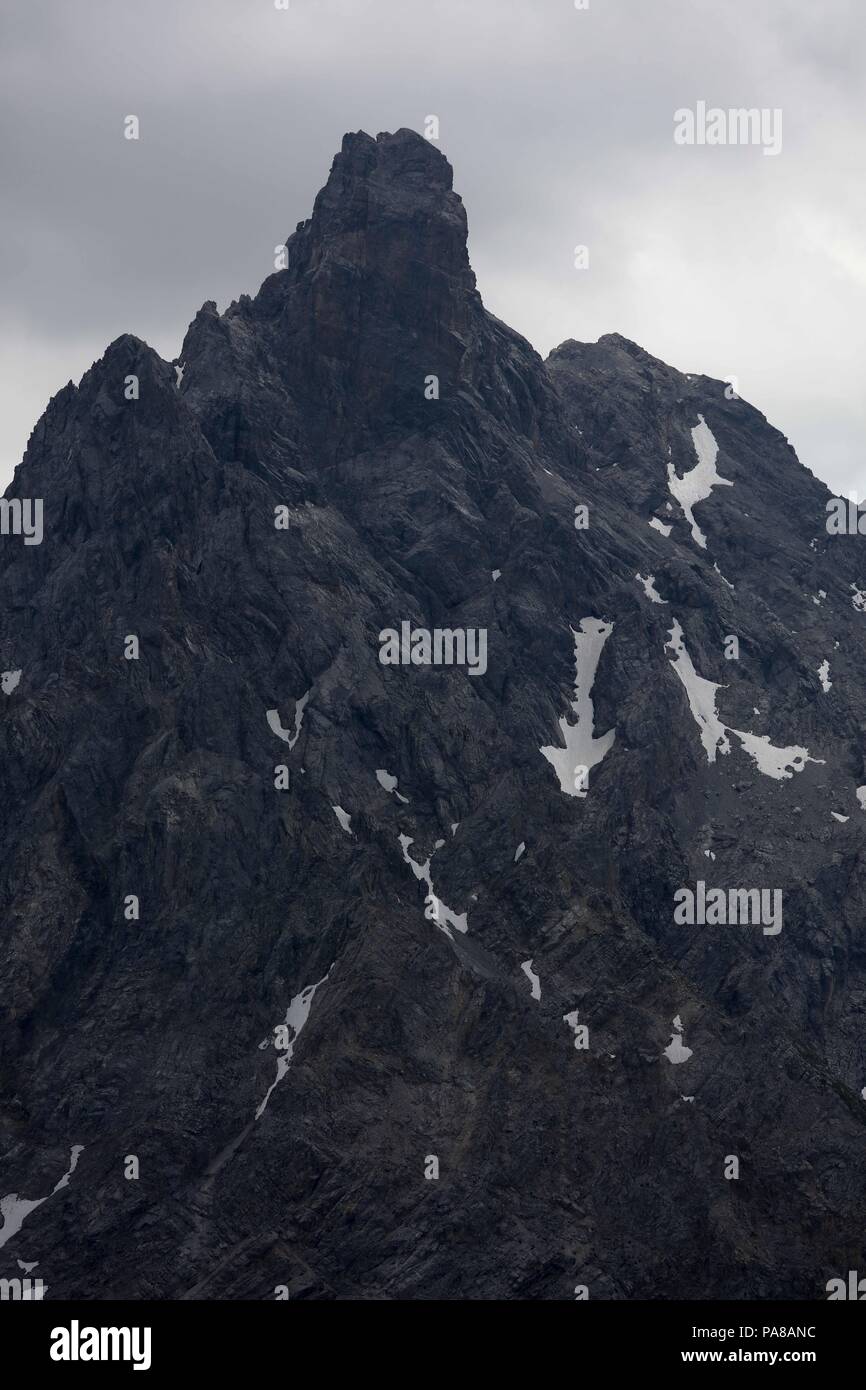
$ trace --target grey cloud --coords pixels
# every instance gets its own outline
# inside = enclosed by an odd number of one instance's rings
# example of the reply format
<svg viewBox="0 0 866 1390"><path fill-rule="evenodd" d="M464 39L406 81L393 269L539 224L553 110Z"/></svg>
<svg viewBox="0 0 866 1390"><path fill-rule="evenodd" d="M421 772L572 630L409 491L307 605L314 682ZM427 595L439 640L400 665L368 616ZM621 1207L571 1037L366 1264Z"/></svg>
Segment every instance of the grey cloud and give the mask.
<svg viewBox="0 0 866 1390"><path fill-rule="evenodd" d="M566 0L447 0L292 0L286 13L264 0L148 0L147 4L38 5L17 0L0 67L4 209L0 226L3 286L1 483L5 483L50 395L89 366L114 336L129 330L172 358L196 309L208 297L226 302L256 288L273 267L273 250L308 213L345 130L417 128L434 112L470 218L470 253L487 305L545 353L559 341L619 331L684 370L739 378L740 391L788 435L804 462L838 491L866 490L862 372L866 332L866 200L859 177L864 108L862 79L866 26L862 5L844 0L750 0L747 5L705 0L593 0L585 13ZM678 148L672 141L673 111L703 98L717 105L783 107L784 151L774 160L753 148ZM122 118L132 112L142 120L140 142L123 140ZM590 270L574 270L573 246L590 246Z"/></svg>

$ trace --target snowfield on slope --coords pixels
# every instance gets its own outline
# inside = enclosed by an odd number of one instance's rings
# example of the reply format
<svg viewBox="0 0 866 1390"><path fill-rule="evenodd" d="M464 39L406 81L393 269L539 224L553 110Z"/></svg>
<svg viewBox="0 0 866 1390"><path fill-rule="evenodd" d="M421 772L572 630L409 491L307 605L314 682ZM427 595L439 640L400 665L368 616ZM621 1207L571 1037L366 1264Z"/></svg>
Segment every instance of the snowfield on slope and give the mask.
<svg viewBox="0 0 866 1390"><path fill-rule="evenodd" d="M691 713L701 732L701 740L710 763L715 762L717 753L728 754L731 750L729 733L739 739L743 749L753 760L761 773L775 780L786 779L803 770L807 762L822 762L823 760L811 758L807 748L798 746L780 747L772 744L768 736L741 731L725 725L720 719L716 707L716 692L724 687L699 676L686 648L681 627L675 619L664 649L674 651L674 659L670 661L686 692Z"/></svg>
<svg viewBox="0 0 866 1390"><path fill-rule="evenodd" d="M3 1224L0 1228L0 1249L19 1231L28 1216L52 1196L67 1186L77 1166L79 1157L85 1145L75 1145L71 1147L69 1167L55 1185L50 1194L40 1199L32 1199L20 1198L17 1192L12 1192L0 1199L0 1214L3 1218Z"/></svg>
<svg viewBox="0 0 866 1390"><path fill-rule="evenodd" d="M276 1075L265 1096L256 1111L255 1117L257 1121L264 1112L273 1092L285 1076L293 1059L295 1046L308 1020L315 993L328 979L333 968L333 963L325 976L314 984L306 987L293 997L288 1007L283 1024L276 1027L287 1030L286 1044L278 1058ZM260 1047L267 1045L267 1039Z"/></svg>
<svg viewBox="0 0 866 1390"><path fill-rule="evenodd" d="M433 922L453 941L452 927L462 933L468 932L467 913L456 914L435 895L430 870L430 857L422 864L418 864L408 853L409 847L414 843L413 839L400 833L399 840L404 860L411 868L415 877L426 885L428 892L425 901L425 917Z"/></svg>
<svg viewBox="0 0 866 1390"><path fill-rule="evenodd" d="M576 722L572 724L565 715L558 720L564 747L544 746L540 748L541 755L554 767L561 789L567 796L586 796L586 779L589 769L601 762L615 741L615 728L598 738L593 735L594 711L591 693L599 661L605 642L613 630L613 624L588 616L581 621L579 632L573 629L575 657L575 698L571 705Z"/></svg>
<svg viewBox="0 0 866 1390"><path fill-rule="evenodd" d="M733 481L721 477L716 468L718 445L703 416L699 414L698 423L691 431L692 441L699 462L680 479L673 464L669 461L667 465L669 491L679 503L686 518L690 525L692 537L702 549L706 549L706 538L694 518L693 509L698 503L707 499L715 486L733 486Z"/></svg>

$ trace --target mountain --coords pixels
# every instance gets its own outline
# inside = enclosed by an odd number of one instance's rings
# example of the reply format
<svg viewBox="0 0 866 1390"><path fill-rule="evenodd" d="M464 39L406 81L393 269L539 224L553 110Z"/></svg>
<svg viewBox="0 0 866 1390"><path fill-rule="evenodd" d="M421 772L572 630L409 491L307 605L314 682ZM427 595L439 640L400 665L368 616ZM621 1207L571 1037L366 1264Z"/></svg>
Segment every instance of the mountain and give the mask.
<svg viewBox="0 0 866 1390"><path fill-rule="evenodd" d="M0 979L0 1278L35 1262L50 1299L612 1299L825 1298L826 1282L865 1261L866 951L861 923L866 825L866 575L861 538L827 531L829 494L767 420L723 383L675 371L619 335L561 345L547 359L484 309L467 256L465 213L447 161L432 143L403 131L347 135L312 212L287 241L287 265L222 313L206 302L172 365L130 335L48 404L6 497L44 502L43 542L0 536L0 767Z"/></svg>

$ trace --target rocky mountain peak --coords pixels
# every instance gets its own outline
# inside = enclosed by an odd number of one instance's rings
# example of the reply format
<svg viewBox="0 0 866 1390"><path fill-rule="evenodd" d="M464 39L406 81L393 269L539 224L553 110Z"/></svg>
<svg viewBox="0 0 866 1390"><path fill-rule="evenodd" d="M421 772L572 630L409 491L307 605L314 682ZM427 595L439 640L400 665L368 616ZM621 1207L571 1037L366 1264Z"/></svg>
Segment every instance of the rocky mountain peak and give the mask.
<svg viewBox="0 0 866 1390"><path fill-rule="evenodd" d="M579 1283L595 1298L811 1298L860 1258L851 1235L866 1228L863 1186L866 973L860 907L866 886L866 575L856 537L827 533L825 491L758 411L714 380L676 371L618 335L561 345L544 364L525 339L484 311L466 255L466 218L442 154L418 135L348 135L309 217L289 240L287 263L221 315L210 300L197 312L175 368L128 334L48 407L9 494L42 502L39 537L0 536L0 917L0 1166L0 1278L37 1259L55 1298L273 1298L490 1298L571 1300ZM764 923L676 919L676 897L708 888L781 896ZM141 1182L128 1181L127 1156L141 1158ZM726 1182L732 1154L744 1180Z"/></svg>
<svg viewBox="0 0 866 1390"><path fill-rule="evenodd" d="M468 263L466 214L460 197L452 191L452 167L434 143L406 129L372 138L363 132L346 135L326 183L315 200L312 216L288 239L289 269L297 278L321 273L324 262L335 262L367 275L385 274L397 286L410 268L426 279L430 311L436 313L437 276L455 282L452 289L473 289L475 282Z"/></svg>
<svg viewBox="0 0 866 1390"><path fill-rule="evenodd" d="M466 214L460 197L453 191L451 166L435 145L409 129L374 138L362 132L347 135L309 219L301 223L286 244L286 264L267 278L254 298L244 297L219 316L206 304L190 327L180 357L189 366L185 387L192 405L206 392L211 416L215 409L214 388L225 381L224 409L234 416L233 379L245 376L236 363L258 357L261 369L271 376L274 396L305 397L313 413L338 382L350 438L358 445L366 436L371 415L409 422L419 408L416 382L457 380L489 331L468 258ZM316 447L328 451L332 422L324 419ZM294 438L291 403L286 400L285 437Z"/></svg>

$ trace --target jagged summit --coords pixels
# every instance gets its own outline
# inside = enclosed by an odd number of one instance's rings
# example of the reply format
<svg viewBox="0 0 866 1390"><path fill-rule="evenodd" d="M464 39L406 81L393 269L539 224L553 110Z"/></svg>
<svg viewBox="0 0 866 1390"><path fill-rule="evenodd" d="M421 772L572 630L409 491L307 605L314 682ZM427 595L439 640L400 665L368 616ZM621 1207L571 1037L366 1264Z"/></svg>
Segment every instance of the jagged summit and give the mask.
<svg viewBox="0 0 866 1390"><path fill-rule="evenodd" d="M405 128L393 134L381 134L374 139L363 132L346 135L332 165L329 178L315 200L312 216L288 239L290 272L300 275L318 272L325 257L399 277L406 261L411 259L420 273L422 266L464 279L468 289L475 286L468 267L466 215L460 198L452 189L452 167L434 143Z"/></svg>
<svg viewBox="0 0 866 1390"><path fill-rule="evenodd" d="M595 342L584 342L570 338L552 349L545 360L547 366L554 369L566 364L590 371L598 367L606 366L615 371L635 374L640 373L666 376L684 382L692 377L656 357L639 344L616 332L602 334Z"/></svg>
<svg viewBox="0 0 866 1390"><path fill-rule="evenodd" d="M452 168L442 153L429 141L411 131L403 130L373 139L362 132L344 137L341 152L335 157L328 180L316 198L311 219L303 222L288 240L288 275L293 280L352 272L369 280L382 277L406 293L413 287L423 292L434 315L439 307L436 299L474 290L475 280L468 262L466 214L460 197L452 190ZM409 273L419 285L410 287Z"/></svg>
<svg viewBox="0 0 866 1390"><path fill-rule="evenodd" d="M383 131L374 138L363 131L344 134L340 151L334 158L326 187L340 186L344 191L359 181L367 183L408 182L420 191L451 191L453 186L453 167L437 144L405 126L392 133Z"/></svg>
<svg viewBox="0 0 866 1390"><path fill-rule="evenodd" d="M0 980L0 1198L0 1279L37 1259L55 1298L295 1298L571 1299L578 1284L594 1298L822 1298L827 1279L864 1263L864 950L866 575L856 537L827 535L824 490L759 412L708 378L678 373L618 335L560 345L546 361L484 309L466 258L465 214L440 151L413 133L347 136L310 217L289 240L287 264L221 316L208 300L191 323L176 369L128 334L49 405L9 493L44 504L42 537L0 536ZM780 892L779 928L675 920L675 894L698 886ZM475 638L476 666L424 660L425 632ZM420 661L383 661L383 637L407 626L421 635ZM141 1181L126 1181L126 1156L141 1158ZM724 1180L729 1155L740 1157L741 1181Z"/></svg>

